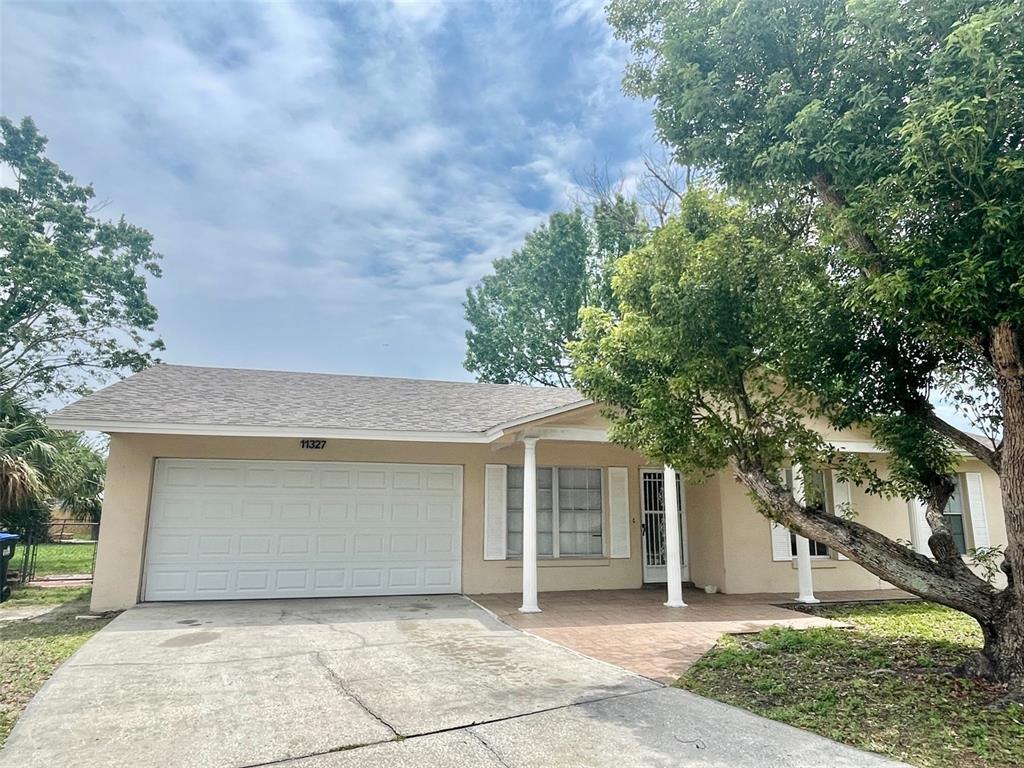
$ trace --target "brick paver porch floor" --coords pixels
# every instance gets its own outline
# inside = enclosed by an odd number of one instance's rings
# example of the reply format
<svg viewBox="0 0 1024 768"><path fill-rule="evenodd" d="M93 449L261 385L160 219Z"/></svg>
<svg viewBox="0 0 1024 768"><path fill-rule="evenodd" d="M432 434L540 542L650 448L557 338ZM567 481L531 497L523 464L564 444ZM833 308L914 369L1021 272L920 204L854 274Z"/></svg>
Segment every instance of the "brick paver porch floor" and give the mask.
<svg viewBox="0 0 1024 768"><path fill-rule="evenodd" d="M844 626L837 622L778 606L791 600L792 594L709 595L694 589L683 590L687 608L669 609L662 604L666 598L664 589L647 588L630 590L555 592L541 593L539 602L543 612L536 614L519 614L520 594L497 594L473 595L473 599L510 625L568 647L587 655L625 668L649 678L668 683L673 681L715 644L721 635L752 633L776 624L801 629L826 626ZM897 590L816 593L823 602L896 599L905 599L912 596Z"/></svg>

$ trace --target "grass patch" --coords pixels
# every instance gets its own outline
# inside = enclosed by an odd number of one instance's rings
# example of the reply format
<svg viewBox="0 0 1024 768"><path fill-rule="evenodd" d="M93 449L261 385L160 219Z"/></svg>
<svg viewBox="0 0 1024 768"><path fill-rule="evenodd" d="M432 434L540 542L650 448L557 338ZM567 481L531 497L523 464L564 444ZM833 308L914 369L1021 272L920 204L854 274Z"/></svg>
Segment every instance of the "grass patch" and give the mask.
<svg viewBox="0 0 1024 768"><path fill-rule="evenodd" d="M76 620L75 615L88 612L88 599L91 589L87 588L21 589L14 592L11 600L0 606L0 610L36 604L54 606L53 610L38 618L0 622L0 746L4 743L24 707L58 666L69 657L90 637L109 622L112 617L88 620Z"/></svg>
<svg viewBox="0 0 1024 768"><path fill-rule="evenodd" d="M93 555L96 546L95 542L84 542L82 543L38 544L35 565L35 577L39 578L57 575L69 575L92 574ZM16 554L15 562L19 568L21 563Z"/></svg>
<svg viewBox="0 0 1024 768"><path fill-rule="evenodd" d="M853 624L853 630L772 628L748 637L725 636L677 682L678 686L865 750L881 753L923 768L1018 768L1024 764L1024 708L1016 704L1004 709L994 705L1006 694L1000 686L956 677L951 671L981 645L981 635L976 623L965 615L930 603L819 608L815 613ZM763 648L751 647L754 641L767 645Z"/></svg>
<svg viewBox="0 0 1024 768"><path fill-rule="evenodd" d="M27 587L13 589L8 601L0 605L0 614L6 608L26 607L31 606L59 605L75 601L85 601L86 605L91 592L91 586L75 586L73 587ZM87 610L87 606L81 610Z"/></svg>

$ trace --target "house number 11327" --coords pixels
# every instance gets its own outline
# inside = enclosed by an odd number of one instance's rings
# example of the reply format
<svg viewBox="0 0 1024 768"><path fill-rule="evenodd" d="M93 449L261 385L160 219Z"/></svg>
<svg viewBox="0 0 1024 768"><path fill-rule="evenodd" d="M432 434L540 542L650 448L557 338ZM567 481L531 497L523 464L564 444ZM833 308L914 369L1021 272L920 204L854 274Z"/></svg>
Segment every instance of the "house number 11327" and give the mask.
<svg viewBox="0 0 1024 768"><path fill-rule="evenodd" d="M318 439L302 439L300 442L300 449L321 450L326 447L326 440Z"/></svg>

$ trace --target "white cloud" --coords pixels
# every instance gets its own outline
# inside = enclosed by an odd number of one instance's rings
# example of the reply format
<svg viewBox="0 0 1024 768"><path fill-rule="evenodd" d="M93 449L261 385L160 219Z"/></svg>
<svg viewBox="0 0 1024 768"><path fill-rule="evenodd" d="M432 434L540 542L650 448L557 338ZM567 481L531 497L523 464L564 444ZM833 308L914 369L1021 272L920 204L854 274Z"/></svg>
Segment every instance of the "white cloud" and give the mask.
<svg viewBox="0 0 1024 768"><path fill-rule="evenodd" d="M51 140L50 156L81 180L94 182L110 213L151 229L165 258L165 278L153 286L171 361L458 376L463 353L461 299L464 291L555 207L568 201L574 171L603 156L594 136L613 119L606 105L616 98L621 51L605 32L595 32L593 14L559 7L558 25L585 24L585 45L554 75L535 71L534 37L547 29L529 29L517 6L498 6L488 24L477 19L479 5L426 2L325 5L274 3L184 4L126 3L116 5L9 2L3 5L3 112L14 118L30 113ZM562 104L543 102L547 85L583 102L592 113L550 114ZM451 72L451 37L462 42L465 74ZM381 356L384 343L399 356Z"/></svg>

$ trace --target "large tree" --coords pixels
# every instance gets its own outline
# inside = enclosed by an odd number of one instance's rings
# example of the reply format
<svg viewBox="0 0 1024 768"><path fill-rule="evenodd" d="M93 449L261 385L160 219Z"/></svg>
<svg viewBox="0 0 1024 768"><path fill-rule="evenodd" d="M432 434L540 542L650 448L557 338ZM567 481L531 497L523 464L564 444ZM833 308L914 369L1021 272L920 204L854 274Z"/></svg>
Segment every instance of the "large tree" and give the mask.
<svg viewBox="0 0 1024 768"><path fill-rule="evenodd" d="M164 347L153 331L158 314L147 297L147 276L159 276L158 254L153 251L150 233L123 220L105 222L95 217L93 188L76 184L70 175L44 156L46 139L28 117L18 125L0 117L0 236L0 386L31 401L87 391L91 385L117 374L141 370L152 362L152 354Z"/></svg>
<svg viewBox="0 0 1024 768"><path fill-rule="evenodd" d="M478 285L468 290L464 308L468 324L465 367L483 381L569 387L572 368L565 348L578 329L580 308L588 304L607 305L611 295L608 279L613 261L639 243L646 230L638 204L613 194L595 201L586 214L581 207L569 212L552 214L547 223L527 235L521 248L494 262L494 273L484 277Z"/></svg>
<svg viewBox="0 0 1024 768"><path fill-rule="evenodd" d="M762 511L804 535L823 541L888 581L975 616L986 637L976 670L1024 688L1024 356L1021 325L1024 318L1024 118L1024 23L1020 3L797 0L786 4L757 0L612 0L609 19L636 54L626 77L627 90L654 101L657 128L680 162L713 173L735 198L751 201L736 211L723 201L697 207L622 266L618 282L621 319L591 311L577 356L583 390L614 405L618 439L691 470L731 466L759 501ZM786 459L834 467L874 491L918 495L928 502L930 559L856 522L795 502L778 481L777 467ZM942 513L950 495L955 446L999 472L1008 537L1004 566L1009 586L999 591L971 573L957 553ZM884 489L866 464L839 456L802 425L809 414L842 427L863 423L890 453L895 485ZM1002 438L991 444L939 418L928 397L939 387L962 403L977 402L990 387L995 399L981 413L985 426L1002 430ZM805 223L795 213L808 195Z"/></svg>

